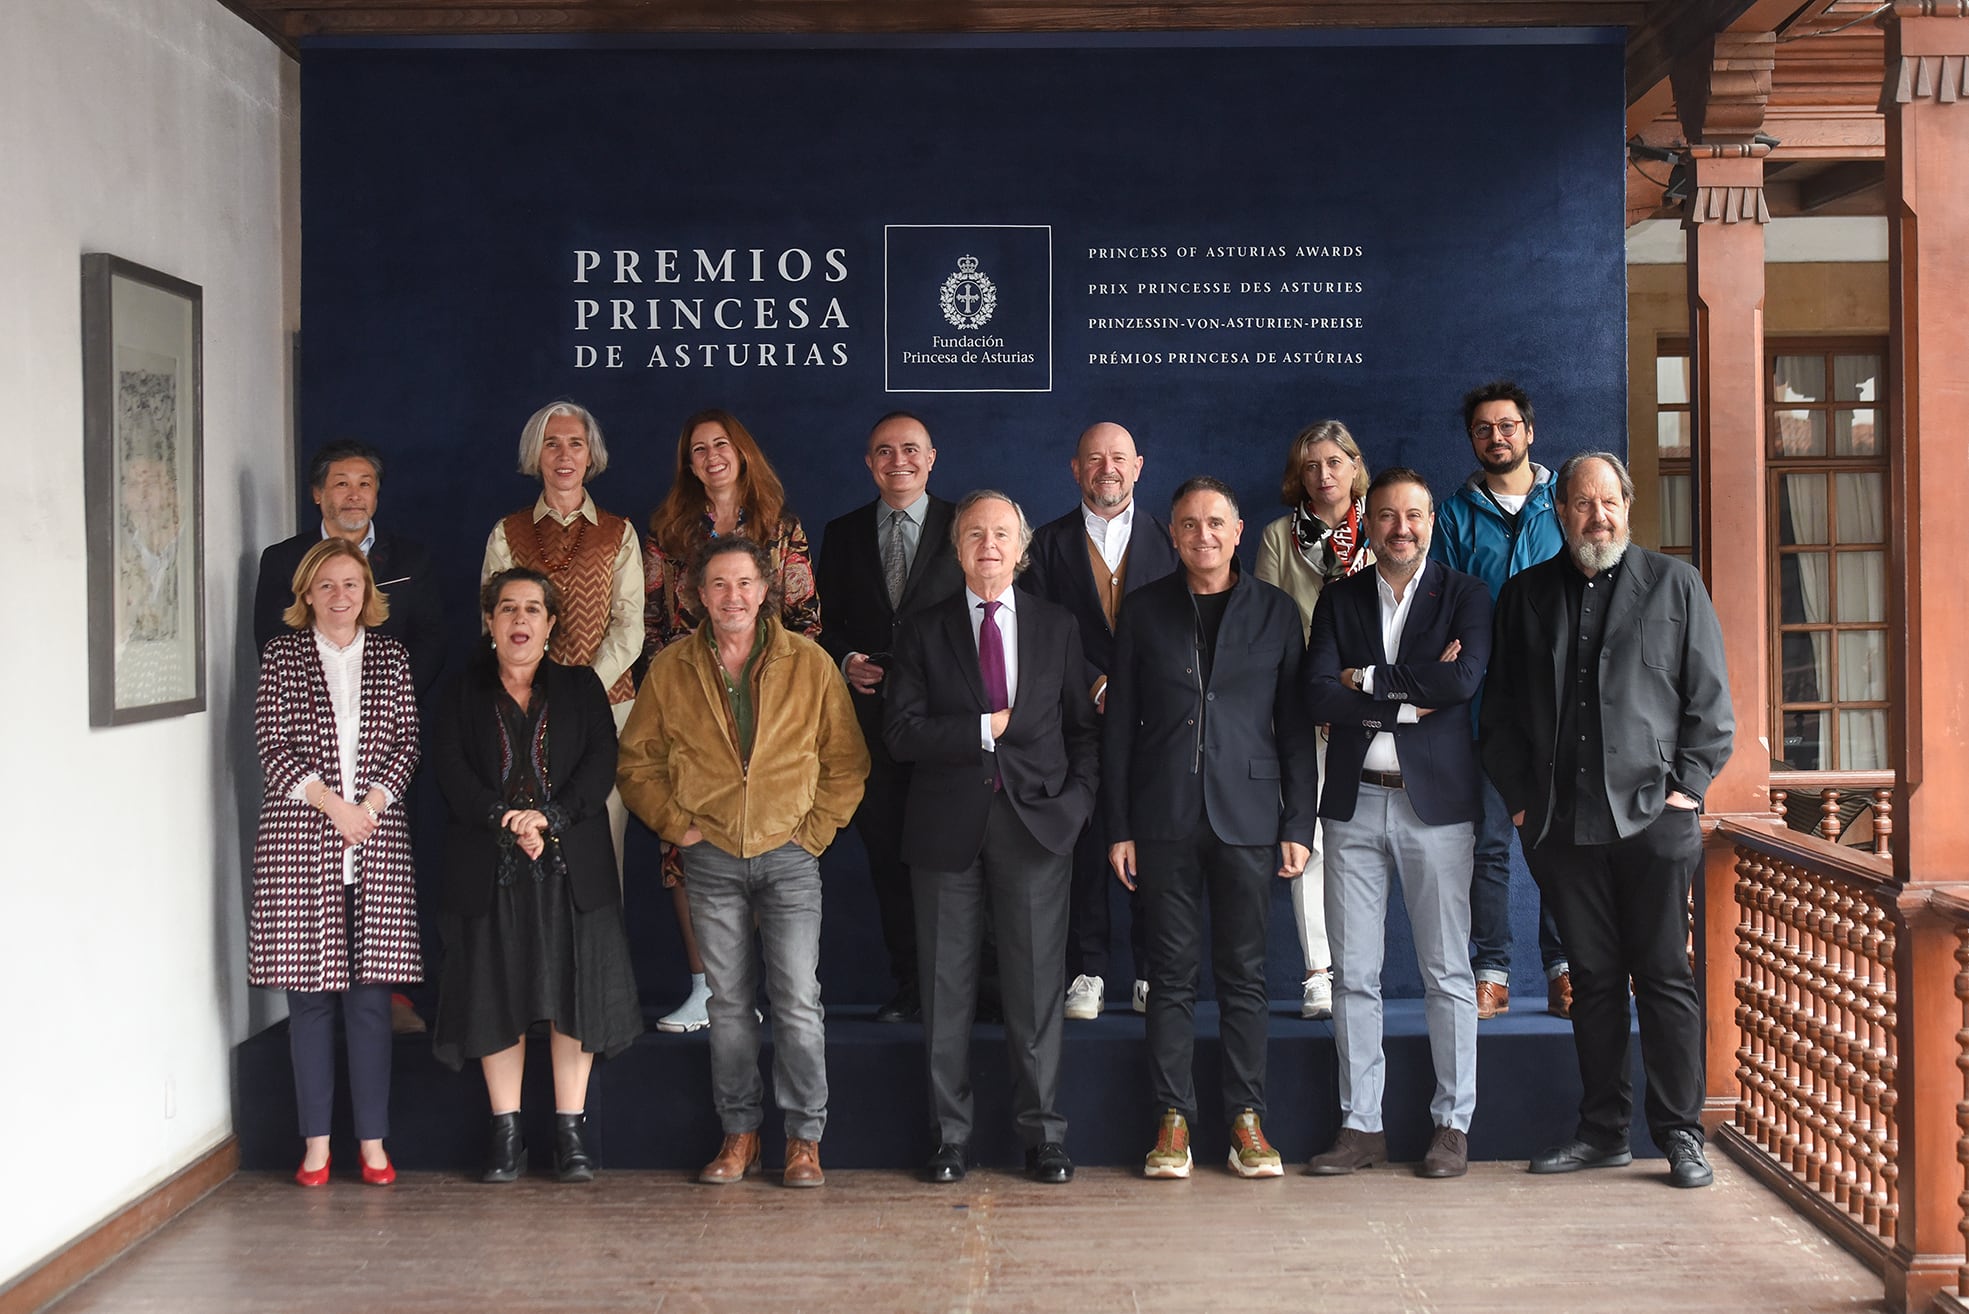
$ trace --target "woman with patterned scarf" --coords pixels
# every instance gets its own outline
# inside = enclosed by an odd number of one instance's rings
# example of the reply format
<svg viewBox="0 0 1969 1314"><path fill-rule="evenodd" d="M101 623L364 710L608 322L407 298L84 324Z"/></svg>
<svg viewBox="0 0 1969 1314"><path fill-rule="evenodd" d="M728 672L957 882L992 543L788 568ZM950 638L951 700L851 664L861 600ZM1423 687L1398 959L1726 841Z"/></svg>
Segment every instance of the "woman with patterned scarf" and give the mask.
<svg viewBox="0 0 1969 1314"><path fill-rule="evenodd" d="M1369 474L1359 447L1346 426L1338 420L1322 420L1299 433L1290 444L1281 483L1281 502L1292 510L1267 526L1261 537L1255 577L1283 589L1297 602L1307 630L1322 587L1329 581L1357 573L1374 562L1363 522ZM1316 830L1313 853L1301 878L1292 883L1295 918L1306 963L1301 1012L1306 1019L1332 1016L1331 956L1325 927L1322 847ZM1325 772L1325 733L1320 736L1319 768Z"/></svg>

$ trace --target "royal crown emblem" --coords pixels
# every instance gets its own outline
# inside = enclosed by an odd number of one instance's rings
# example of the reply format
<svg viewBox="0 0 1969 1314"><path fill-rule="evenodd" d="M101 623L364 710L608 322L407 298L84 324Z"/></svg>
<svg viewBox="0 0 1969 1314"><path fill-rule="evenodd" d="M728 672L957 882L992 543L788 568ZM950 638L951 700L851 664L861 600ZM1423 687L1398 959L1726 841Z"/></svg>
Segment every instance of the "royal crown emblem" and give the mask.
<svg viewBox="0 0 1969 1314"><path fill-rule="evenodd" d="M980 270L978 258L967 254L959 258L957 271L948 277L942 285L940 295L941 308L947 321L956 328L968 330L980 328L989 321L995 310L997 295L995 284Z"/></svg>

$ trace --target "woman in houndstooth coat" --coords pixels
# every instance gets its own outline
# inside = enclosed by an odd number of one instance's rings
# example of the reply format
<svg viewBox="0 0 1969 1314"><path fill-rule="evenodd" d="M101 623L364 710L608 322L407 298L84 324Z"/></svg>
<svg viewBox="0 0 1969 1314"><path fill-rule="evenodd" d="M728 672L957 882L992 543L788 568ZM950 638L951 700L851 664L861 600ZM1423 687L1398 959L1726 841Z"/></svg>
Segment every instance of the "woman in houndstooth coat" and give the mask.
<svg viewBox="0 0 1969 1314"><path fill-rule="evenodd" d="M297 1180L308 1186L326 1182L334 1073L334 1016L339 1003L346 1033L355 1124L366 1182L386 1184L395 1177L381 1142L387 1134L392 986L422 979L411 846L402 803L418 758L418 715L407 653L398 641L373 631L388 612L359 547L332 536L309 550L294 573L295 602L283 617L292 628L266 644L255 711L256 740L266 783L255 850L249 945L249 983L287 991L300 1128L307 1147Z"/></svg>

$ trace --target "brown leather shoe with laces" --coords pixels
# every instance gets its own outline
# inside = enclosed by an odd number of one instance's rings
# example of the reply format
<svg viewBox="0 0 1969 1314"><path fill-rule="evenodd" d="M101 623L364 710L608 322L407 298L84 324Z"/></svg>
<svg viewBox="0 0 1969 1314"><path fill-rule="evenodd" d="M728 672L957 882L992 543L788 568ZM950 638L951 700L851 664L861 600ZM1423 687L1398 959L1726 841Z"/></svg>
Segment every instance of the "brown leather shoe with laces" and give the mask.
<svg viewBox="0 0 1969 1314"><path fill-rule="evenodd" d="M1347 1175L1363 1169L1369 1169L1387 1162L1386 1135L1342 1127L1330 1149L1310 1159L1305 1170L1308 1175L1323 1176Z"/></svg>
<svg viewBox="0 0 1969 1314"><path fill-rule="evenodd" d="M697 1180L701 1183L719 1185L732 1184L761 1170L761 1152L758 1132L726 1134L717 1156L701 1170Z"/></svg>
<svg viewBox="0 0 1969 1314"><path fill-rule="evenodd" d="M1508 984L1480 980L1476 986L1477 1014L1478 1020L1487 1020L1510 1012L1510 993Z"/></svg>
<svg viewBox="0 0 1969 1314"><path fill-rule="evenodd" d="M1573 990L1570 972L1564 971L1548 980L1548 1000L1547 1013L1563 1019L1570 1019L1573 1000Z"/></svg>
<svg viewBox="0 0 1969 1314"><path fill-rule="evenodd" d="M1464 1133L1447 1127L1437 1126L1434 1131L1431 1143L1417 1171L1418 1176L1426 1178L1462 1177L1467 1171L1468 1165L1467 1137Z"/></svg>
<svg viewBox="0 0 1969 1314"><path fill-rule="evenodd" d="M819 1143L815 1141L789 1137L786 1142L785 1163L782 1179L784 1186L802 1188L823 1186L825 1179L819 1159Z"/></svg>

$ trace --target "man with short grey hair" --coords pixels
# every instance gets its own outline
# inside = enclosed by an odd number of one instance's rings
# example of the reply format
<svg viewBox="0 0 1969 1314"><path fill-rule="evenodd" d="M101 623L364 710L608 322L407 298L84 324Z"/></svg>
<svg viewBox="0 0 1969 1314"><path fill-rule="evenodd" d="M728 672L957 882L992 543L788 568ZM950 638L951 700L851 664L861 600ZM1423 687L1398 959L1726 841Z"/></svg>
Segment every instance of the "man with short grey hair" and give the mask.
<svg viewBox="0 0 1969 1314"><path fill-rule="evenodd" d="M1635 487L1622 461L1612 453L1588 452L1566 461L1556 482L1567 551L1510 579L1500 595L1494 632L1496 649L1484 691L1480 721L1484 767L1511 810L1531 868L1570 952L1574 992L1572 1018L1583 1093L1574 1137L1533 1157L1533 1174L1628 1164L1633 1097L1629 1075L1630 995L1639 1014L1648 1127L1670 1162L1669 1182L1677 1187L1706 1187L1713 1177L1703 1152L1703 1014L1688 956L1688 900L1703 848L1699 818L1704 792L1731 755L1735 728L1720 626L1699 575L1688 564L1630 543L1628 518Z"/></svg>

